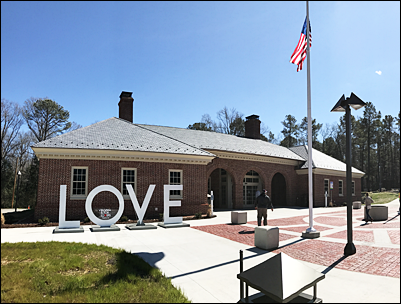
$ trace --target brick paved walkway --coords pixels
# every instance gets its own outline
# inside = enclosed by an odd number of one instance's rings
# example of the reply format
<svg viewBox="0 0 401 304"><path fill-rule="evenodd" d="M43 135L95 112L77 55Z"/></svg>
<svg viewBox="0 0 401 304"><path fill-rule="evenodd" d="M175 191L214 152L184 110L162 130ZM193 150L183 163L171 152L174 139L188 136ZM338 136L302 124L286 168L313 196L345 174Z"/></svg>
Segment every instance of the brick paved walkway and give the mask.
<svg viewBox="0 0 401 304"><path fill-rule="evenodd" d="M343 256L344 249L347 239L346 212L320 214L314 217L314 228L321 232L321 237L317 239L303 239L299 237L308 227L308 216L300 216L278 219L268 219L268 226L276 226L280 228L279 239L280 247L272 252L276 253L283 252L292 257L300 260L320 265L369 274L400 278L400 216L396 216L398 208L389 208L389 220L365 225L363 219L363 209L353 211L353 241L356 248L356 254L348 257ZM254 247L254 229L257 225L257 221L251 221L244 225L223 224L204 226L196 226L191 228L209 233Z"/></svg>

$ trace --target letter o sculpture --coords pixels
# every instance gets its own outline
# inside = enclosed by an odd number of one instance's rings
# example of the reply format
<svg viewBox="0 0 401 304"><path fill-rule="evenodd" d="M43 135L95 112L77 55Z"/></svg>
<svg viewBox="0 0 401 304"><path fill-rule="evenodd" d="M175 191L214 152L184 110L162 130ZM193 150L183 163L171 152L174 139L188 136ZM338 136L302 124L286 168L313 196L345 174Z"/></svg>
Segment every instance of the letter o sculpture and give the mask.
<svg viewBox="0 0 401 304"><path fill-rule="evenodd" d="M122 195L114 186L108 185L102 185L95 188L91 191L86 199L85 205L85 209L88 216L90 220L101 227L109 227L119 220L124 210L124 200ZM103 220L96 217L92 210L92 201L95 196L102 191L107 191L111 192L117 196L119 203L119 208L117 214L112 218L107 220Z"/></svg>

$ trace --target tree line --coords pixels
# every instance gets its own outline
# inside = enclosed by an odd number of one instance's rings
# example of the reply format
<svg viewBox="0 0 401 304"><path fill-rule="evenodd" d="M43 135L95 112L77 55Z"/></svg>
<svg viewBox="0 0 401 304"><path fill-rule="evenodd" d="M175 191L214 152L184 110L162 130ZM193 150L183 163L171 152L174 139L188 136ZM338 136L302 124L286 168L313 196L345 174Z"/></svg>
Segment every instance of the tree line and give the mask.
<svg viewBox="0 0 401 304"><path fill-rule="evenodd" d="M361 179L363 191L372 191L384 189L400 188L400 110L397 117L389 115L382 116L381 112L377 110L371 102L367 102L362 116L356 119L351 113L352 166L364 172L365 176ZM316 119L312 119L312 147L342 162L346 163L346 127L345 114L340 118L338 123L328 124L317 123ZM189 125L188 129L211 131L245 137L245 122L244 115L233 108L225 107L217 113L217 120L213 121L209 114L204 114L199 122ZM293 115L286 115L282 122L283 128L277 138L262 121L261 126L261 139L276 144L287 147L291 147L299 145L307 145L307 117L304 117L299 124Z"/></svg>
<svg viewBox="0 0 401 304"><path fill-rule="evenodd" d="M3 98L1 100L1 207L6 208L15 207L16 202L19 207L35 206L36 202L39 166L39 162L30 147L39 142L63 133L77 129L82 126L69 120L69 112L54 101L48 98L31 98L26 100L23 106ZM22 130L24 125L28 126L28 131Z"/></svg>

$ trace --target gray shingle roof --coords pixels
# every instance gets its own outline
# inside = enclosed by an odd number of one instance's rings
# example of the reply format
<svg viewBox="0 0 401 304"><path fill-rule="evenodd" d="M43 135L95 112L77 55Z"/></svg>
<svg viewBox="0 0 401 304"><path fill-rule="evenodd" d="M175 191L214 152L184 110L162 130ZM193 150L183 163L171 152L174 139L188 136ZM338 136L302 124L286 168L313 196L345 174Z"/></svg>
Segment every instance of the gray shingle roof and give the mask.
<svg viewBox="0 0 401 304"><path fill-rule="evenodd" d="M115 150L171 153L192 155L209 156L213 157L213 154L185 143L167 137L161 134L156 133L150 130L118 118L113 117L86 127L69 132L38 143L32 147L63 148L88 149Z"/></svg>
<svg viewBox="0 0 401 304"><path fill-rule="evenodd" d="M66 133L36 144L32 147L56 148L94 149L168 153L216 157L216 155L205 150L214 150L250 154L305 161L301 169L308 168L308 149L307 145L288 148L269 143L265 141L245 138L214 132L141 124L134 124L119 118L113 117L86 127ZM313 168L320 168L341 171L346 171L346 164L331 157L313 148ZM352 167L352 172L364 174L361 170Z"/></svg>
<svg viewBox="0 0 401 304"><path fill-rule="evenodd" d="M334 170L339 171L346 171L346 164L338 160L319 151L313 148L312 149L312 168L318 168ZM303 158L307 160L300 169L307 169L309 164L308 159L308 145L303 145L305 146L300 146L288 148ZM365 173L353 167L352 168L353 173L365 174Z"/></svg>
<svg viewBox="0 0 401 304"><path fill-rule="evenodd" d="M211 150L217 150L231 152L243 153L274 157L304 161L305 159L301 157L292 151L285 147L279 146L265 141L245 138L214 132L179 128L140 124L139 126L156 132L178 140L200 149Z"/></svg>

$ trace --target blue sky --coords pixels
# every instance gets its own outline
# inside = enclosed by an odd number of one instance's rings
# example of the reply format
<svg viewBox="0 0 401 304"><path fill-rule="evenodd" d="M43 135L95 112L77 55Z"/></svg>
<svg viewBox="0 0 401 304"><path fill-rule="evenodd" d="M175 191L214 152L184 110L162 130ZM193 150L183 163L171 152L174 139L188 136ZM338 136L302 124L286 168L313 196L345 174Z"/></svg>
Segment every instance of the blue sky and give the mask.
<svg viewBox="0 0 401 304"><path fill-rule="evenodd" d="M288 61L298 41L306 13L306 2L73 2L31 2L1 1L1 97L22 104L30 97L47 97L54 100L70 112L70 119L84 126L118 115L118 102L121 91L132 91L134 99L134 122L183 128L201 120L202 115L208 113L215 120L217 112L225 106L235 109L246 116L256 114L277 138L283 128L281 123L289 113L300 122L307 114L307 81L306 60L303 70L297 73L297 67ZM365 102L371 101L383 115L397 116L400 109L400 2L328 2L309 2L313 42L311 50L311 83L312 117L322 124L338 122L341 114L329 112L343 94L348 97L352 91ZM351 112L358 117L363 114L363 110Z"/></svg>

